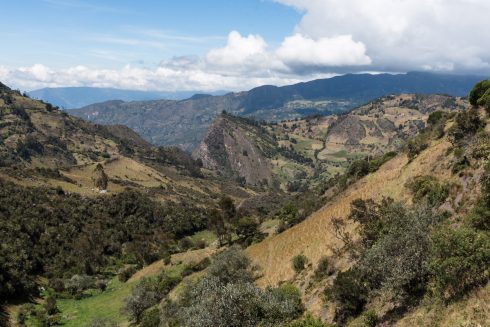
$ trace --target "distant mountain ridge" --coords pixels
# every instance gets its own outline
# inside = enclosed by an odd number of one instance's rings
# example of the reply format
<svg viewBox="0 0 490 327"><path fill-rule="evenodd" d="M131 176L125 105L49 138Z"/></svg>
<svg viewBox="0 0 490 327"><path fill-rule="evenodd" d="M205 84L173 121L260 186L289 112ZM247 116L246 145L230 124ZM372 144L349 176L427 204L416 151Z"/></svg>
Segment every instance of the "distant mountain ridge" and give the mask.
<svg viewBox="0 0 490 327"><path fill-rule="evenodd" d="M414 72L405 74L351 74L280 87L268 85L258 87L248 91L228 94L220 96L199 96L181 101L169 100L125 102L109 102L96 104L72 111L74 115L102 124L123 124L133 129L149 142L159 145L174 145L191 152L203 138L209 125L220 112L226 111L236 115L252 117L259 120L277 121L315 115L327 115L348 111L381 96L392 94L412 93L421 94L446 94L454 96L465 96L481 76L445 75Z"/></svg>
<svg viewBox="0 0 490 327"><path fill-rule="evenodd" d="M34 98L42 100L65 109L71 109L83 107L92 104L111 100L134 101L141 101L165 99L180 100L192 97L193 95L204 96L198 91L177 91L173 92L167 91L146 91L130 90L110 88L84 87L62 87L58 88L44 88L28 92L28 95ZM225 91L216 91L210 95L220 95L226 93Z"/></svg>

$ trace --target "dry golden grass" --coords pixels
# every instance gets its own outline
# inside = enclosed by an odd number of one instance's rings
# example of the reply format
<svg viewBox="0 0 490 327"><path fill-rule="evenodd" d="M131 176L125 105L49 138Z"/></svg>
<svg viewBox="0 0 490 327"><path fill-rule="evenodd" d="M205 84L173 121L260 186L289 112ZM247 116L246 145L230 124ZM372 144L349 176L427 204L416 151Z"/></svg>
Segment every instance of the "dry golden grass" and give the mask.
<svg viewBox="0 0 490 327"><path fill-rule="evenodd" d="M446 306L439 304L434 304L426 306L422 306L413 311L408 313L405 317L398 321L395 326L402 327L422 326L445 327L479 327L490 326L490 283L486 287L478 289L471 293L466 298Z"/></svg>
<svg viewBox="0 0 490 327"><path fill-rule="evenodd" d="M405 154L401 154L385 164L375 173L371 174L360 180L318 211L301 223L281 233L249 247L246 251L255 264L261 267L263 276L258 280L259 286L276 285L282 281L290 280L295 276L291 264L291 259L302 252L315 266L322 256L332 254L332 248L338 246L339 242L332 233L331 221L332 217L345 218L350 210L350 203L357 198L371 199L379 199L383 197L391 197L399 201L409 201L410 195L404 184L415 176L431 174L442 180L448 180L452 178L447 169L439 169L445 162L446 152L450 144L445 141L439 141L421 154L410 164ZM348 267L349 263L345 258L337 263L338 268L342 269ZM354 226L348 226L352 232Z"/></svg>

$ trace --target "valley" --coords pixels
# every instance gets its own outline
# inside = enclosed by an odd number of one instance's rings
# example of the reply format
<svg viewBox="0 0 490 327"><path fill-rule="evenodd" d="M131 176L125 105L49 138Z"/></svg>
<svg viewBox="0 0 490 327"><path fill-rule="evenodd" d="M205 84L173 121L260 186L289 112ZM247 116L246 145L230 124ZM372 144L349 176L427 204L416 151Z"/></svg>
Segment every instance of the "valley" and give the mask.
<svg viewBox="0 0 490 327"><path fill-rule="evenodd" d="M155 147L124 125L95 125L1 85L0 168L1 200L2 272L5 323L15 326L63 325L68 326L194 326L196 319L215 319L238 325L245 314L254 325L309 326L365 326L369 318L388 326L428 325L453 326L470 316L472 321L484 326L490 319L484 303L488 297L489 237L488 230L489 118L484 106L475 105L484 94L469 99L444 95L399 94L383 96L339 115L317 115L278 121L259 121L223 111L213 120L192 156L176 147ZM232 309L220 298L236 302ZM241 311L240 319L234 318L235 309Z"/></svg>
<svg viewBox="0 0 490 327"><path fill-rule="evenodd" d="M459 76L414 72L404 74L351 74L280 87L265 85L247 91L230 93L220 96L199 96L179 101L171 100L145 101L110 101L92 104L80 109L70 110L70 114L101 124L120 124L130 127L146 140L154 145L177 146L189 152L193 151L204 137L209 126L222 111L260 121L276 122L316 115L328 115L346 112L384 95L405 93L430 94L448 94L454 96L464 96L481 77L468 75Z"/></svg>

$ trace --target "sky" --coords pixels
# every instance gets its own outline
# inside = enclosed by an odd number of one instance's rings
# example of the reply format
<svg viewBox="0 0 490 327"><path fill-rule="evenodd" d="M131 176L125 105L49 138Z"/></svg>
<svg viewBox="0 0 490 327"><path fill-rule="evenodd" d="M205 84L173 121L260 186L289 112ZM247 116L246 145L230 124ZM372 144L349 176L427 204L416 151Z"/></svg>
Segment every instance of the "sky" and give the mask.
<svg viewBox="0 0 490 327"><path fill-rule="evenodd" d="M346 73L427 71L445 73L490 75L490 22L487 17L490 7L489 0L174 0L30 0L16 1L0 0L0 81L24 91L45 87L80 86L112 87L127 89L173 91L239 91L265 84L283 85Z"/></svg>

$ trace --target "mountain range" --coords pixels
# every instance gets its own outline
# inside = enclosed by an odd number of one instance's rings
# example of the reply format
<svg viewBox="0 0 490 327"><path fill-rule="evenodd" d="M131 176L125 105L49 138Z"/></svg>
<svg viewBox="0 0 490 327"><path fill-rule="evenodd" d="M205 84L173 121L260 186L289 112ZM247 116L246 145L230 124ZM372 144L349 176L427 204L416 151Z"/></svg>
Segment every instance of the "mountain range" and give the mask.
<svg viewBox="0 0 490 327"><path fill-rule="evenodd" d="M383 95L407 93L428 94L446 94L454 96L465 96L480 77L476 76L444 75L414 72L405 74L351 74L280 87L265 85L244 92L230 93L220 96L199 96L184 100L126 101L110 101L90 105L70 112L75 115L102 124L123 124L133 129L149 142L156 145L168 145L177 146L188 151L195 149L206 133L208 127L218 114L224 111L237 115L254 118L258 120L277 121L315 115L327 115L345 112Z"/></svg>
<svg viewBox="0 0 490 327"><path fill-rule="evenodd" d="M28 95L33 98L42 100L64 109L72 109L86 106L95 103L111 100L134 101L139 101L163 99L181 100L191 97L196 94L201 94L200 91L177 91L173 92L167 91L145 91L129 90L110 88L86 87L60 87L58 88L44 88L35 90L28 92ZM211 95L218 95L225 94L225 91L210 92Z"/></svg>

